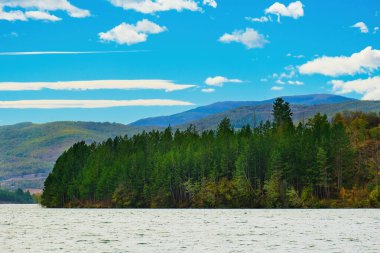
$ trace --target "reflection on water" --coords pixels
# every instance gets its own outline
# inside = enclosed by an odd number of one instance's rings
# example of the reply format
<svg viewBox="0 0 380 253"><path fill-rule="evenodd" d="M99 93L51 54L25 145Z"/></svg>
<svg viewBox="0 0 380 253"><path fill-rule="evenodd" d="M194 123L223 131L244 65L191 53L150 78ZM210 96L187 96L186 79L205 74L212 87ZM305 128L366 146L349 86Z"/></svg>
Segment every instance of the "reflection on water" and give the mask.
<svg viewBox="0 0 380 253"><path fill-rule="evenodd" d="M0 205L0 252L109 252L293 252L380 252L380 210L119 210L97 210L79 209L61 210L43 209L36 205Z"/></svg>

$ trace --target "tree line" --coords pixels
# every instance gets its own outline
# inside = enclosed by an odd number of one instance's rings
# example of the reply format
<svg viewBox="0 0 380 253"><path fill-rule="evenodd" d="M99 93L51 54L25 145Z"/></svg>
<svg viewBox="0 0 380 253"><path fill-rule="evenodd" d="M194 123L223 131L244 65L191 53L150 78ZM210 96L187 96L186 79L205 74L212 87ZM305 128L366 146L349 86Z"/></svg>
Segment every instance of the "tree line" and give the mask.
<svg viewBox="0 0 380 253"><path fill-rule="evenodd" d="M339 113L330 122L326 115L316 114L313 118L295 125L292 120L291 106L280 97L273 104L273 121L262 122L254 126L245 126L240 129L234 129L227 118L221 121L217 129L198 132L193 125L183 131L174 130L170 127L163 131L144 132L130 137L119 137L100 143L87 144L82 142L76 144L60 156L46 181L42 198L42 205L49 207L105 207L128 208L292 208L351 207L380 207L379 172L380 154L380 116L375 113L349 112Z"/></svg>
<svg viewBox="0 0 380 253"><path fill-rule="evenodd" d="M24 192L22 189L19 189L15 191L9 191L4 189L0 189L0 203L9 203L26 204L30 204L35 203L35 202L29 191Z"/></svg>

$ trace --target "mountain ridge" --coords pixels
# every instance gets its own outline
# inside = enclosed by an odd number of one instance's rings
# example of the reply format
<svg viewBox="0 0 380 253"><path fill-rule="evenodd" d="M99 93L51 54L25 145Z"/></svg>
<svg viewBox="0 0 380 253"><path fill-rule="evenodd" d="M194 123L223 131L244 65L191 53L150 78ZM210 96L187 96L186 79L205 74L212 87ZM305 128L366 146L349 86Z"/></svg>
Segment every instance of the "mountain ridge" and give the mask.
<svg viewBox="0 0 380 253"><path fill-rule="evenodd" d="M153 117L142 119L129 124L131 126L153 126L162 127L183 125L184 124L207 117L213 114L225 112L234 109L245 106L253 106L263 104L273 103L275 98L259 101L229 101L217 102L209 105L203 106L198 107L184 112L171 115L167 116ZM312 94L308 95L290 96L285 96L282 98L292 104L304 104L308 105L319 104L323 103L326 104L337 103L349 101L357 101L354 99L336 95L328 94Z"/></svg>

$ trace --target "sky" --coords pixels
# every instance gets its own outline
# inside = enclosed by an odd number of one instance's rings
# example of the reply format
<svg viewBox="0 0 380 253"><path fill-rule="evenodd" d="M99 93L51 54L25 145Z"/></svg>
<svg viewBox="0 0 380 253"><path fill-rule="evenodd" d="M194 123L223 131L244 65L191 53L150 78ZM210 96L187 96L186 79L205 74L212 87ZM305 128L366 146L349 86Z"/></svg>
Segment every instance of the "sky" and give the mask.
<svg viewBox="0 0 380 253"><path fill-rule="evenodd" d="M300 1L240 0L20 0L0 0L0 125L28 122L40 123L67 120L129 123L145 117L168 115L220 101L244 101L263 100L280 96L325 93L337 94L364 100L380 100L380 3L376 0L304 0Z"/></svg>

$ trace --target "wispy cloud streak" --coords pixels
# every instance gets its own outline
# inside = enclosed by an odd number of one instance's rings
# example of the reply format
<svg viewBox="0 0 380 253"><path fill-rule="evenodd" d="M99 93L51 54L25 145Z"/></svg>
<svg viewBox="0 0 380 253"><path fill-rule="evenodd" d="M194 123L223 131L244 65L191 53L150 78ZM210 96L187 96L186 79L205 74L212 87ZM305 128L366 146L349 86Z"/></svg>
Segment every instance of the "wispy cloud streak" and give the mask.
<svg viewBox="0 0 380 253"><path fill-rule="evenodd" d="M88 90L164 90L168 92L183 90L196 87L196 85L188 84L176 84L171 81L165 80L93 80L89 81L77 81L55 82L0 82L0 91L36 91L45 89L56 90L79 90L83 91Z"/></svg>
<svg viewBox="0 0 380 253"><path fill-rule="evenodd" d="M38 55L69 55L88 54L108 54L127 53L131 53L150 52L147 50L132 50L128 51L40 51L20 52L0 52L0 56L19 56Z"/></svg>
<svg viewBox="0 0 380 253"><path fill-rule="evenodd" d="M74 109L85 108L89 109L104 108L122 107L141 106L190 106L194 104L184 101L174 100L152 99L148 99L146 100L142 99L140 100L30 100L8 101L0 101L0 109L70 109L70 108Z"/></svg>

